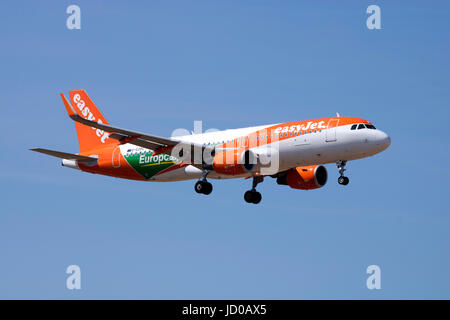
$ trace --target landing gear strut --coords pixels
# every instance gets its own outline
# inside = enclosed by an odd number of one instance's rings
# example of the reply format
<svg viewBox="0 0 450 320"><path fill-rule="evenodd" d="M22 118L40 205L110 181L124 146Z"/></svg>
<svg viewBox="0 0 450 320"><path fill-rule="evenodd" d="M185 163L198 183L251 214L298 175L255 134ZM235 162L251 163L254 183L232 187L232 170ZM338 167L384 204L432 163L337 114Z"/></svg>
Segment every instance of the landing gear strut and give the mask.
<svg viewBox="0 0 450 320"><path fill-rule="evenodd" d="M258 204L261 200L262 198L261 193L257 192L256 189L257 184L263 182L264 178L263 176L254 176L253 179L252 185L252 189L245 192L244 196L244 200L248 203Z"/></svg>
<svg viewBox="0 0 450 320"><path fill-rule="evenodd" d="M208 195L212 192L213 188L212 184L207 181L206 178L209 172L209 170L204 170L202 173L202 177L196 182L194 188L197 193L202 194Z"/></svg>
<svg viewBox="0 0 450 320"><path fill-rule="evenodd" d="M349 178L345 176L344 177L345 166L347 161L343 160L340 160L336 162L337 168L338 166L340 177L339 175L338 182L339 184L343 185L347 185L349 182Z"/></svg>

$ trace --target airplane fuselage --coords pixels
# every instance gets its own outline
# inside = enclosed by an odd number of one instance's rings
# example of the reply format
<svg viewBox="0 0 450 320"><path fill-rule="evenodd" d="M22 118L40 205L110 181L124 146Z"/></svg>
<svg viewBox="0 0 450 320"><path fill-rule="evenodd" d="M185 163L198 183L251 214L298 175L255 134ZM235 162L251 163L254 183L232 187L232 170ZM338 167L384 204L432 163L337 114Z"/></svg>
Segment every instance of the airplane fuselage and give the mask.
<svg viewBox="0 0 450 320"><path fill-rule="evenodd" d="M310 120L284 123L237 129L233 129L174 137L174 140L218 147L250 149L257 154L264 154L268 148L276 148L278 152L276 172L280 172L297 167L330 163L342 160L354 160L374 155L386 149L390 143L390 139L387 134L373 127L367 120L350 117L332 117ZM128 143L124 143L79 154L98 158L97 164L92 166L72 160L64 160L63 165L80 169L84 171L137 180L158 181L173 181L193 179L199 179L202 175L202 170L197 166L182 162L176 157L168 153L154 154L153 150ZM223 179L252 176L251 172L234 175L221 174L213 171L207 177L214 179Z"/></svg>

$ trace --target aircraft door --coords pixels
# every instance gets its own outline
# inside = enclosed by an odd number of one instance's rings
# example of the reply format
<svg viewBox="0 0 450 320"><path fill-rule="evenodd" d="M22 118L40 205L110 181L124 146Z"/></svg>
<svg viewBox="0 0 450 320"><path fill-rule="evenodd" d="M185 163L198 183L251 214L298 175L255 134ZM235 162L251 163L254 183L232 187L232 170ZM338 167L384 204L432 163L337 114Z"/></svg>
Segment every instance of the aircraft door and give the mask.
<svg viewBox="0 0 450 320"><path fill-rule="evenodd" d="M241 137L238 142L238 146L241 148L248 149L249 147L249 137L243 136L245 137Z"/></svg>
<svg viewBox="0 0 450 320"><path fill-rule="evenodd" d="M330 119L327 126L326 133L326 142L333 142L337 140L336 133L336 129L338 125L339 121L339 119Z"/></svg>
<svg viewBox="0 0 450 320"><path fill-rule="evenodd" d="M112 158L112 162L113 168L119 168L121 167L120 162L120 154L121 156L120 146L117 146L113 151Z"/></svg>

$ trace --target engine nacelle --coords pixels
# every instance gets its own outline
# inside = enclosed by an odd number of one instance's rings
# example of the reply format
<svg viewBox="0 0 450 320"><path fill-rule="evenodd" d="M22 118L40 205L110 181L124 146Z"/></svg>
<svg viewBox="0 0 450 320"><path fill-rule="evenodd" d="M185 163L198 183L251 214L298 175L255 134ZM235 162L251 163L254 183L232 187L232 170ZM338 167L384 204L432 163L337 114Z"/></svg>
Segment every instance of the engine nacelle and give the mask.
<svg viewBox="0 0 450 320"><path fill-rule="evenodd" d="M253 172L257 170L258 162L258 158L257 154L252 151L247 149L248 150L230 150L218 153L214 156L213 161L213 168L216 172L220 174L233 175L238 175L243 174L249 172Z"/></svg>
<svg viewBox="0 0 450 320"><path fill-rule="evenodd" d="M322 187L326 184L328 175L325 167L321 165L314 165L310 166L298 167L288 170L286 174L280 177L278 177L277 182L279 184L283 184L288 185L292 188L297 189L307 190L316 189Z"/></svg>

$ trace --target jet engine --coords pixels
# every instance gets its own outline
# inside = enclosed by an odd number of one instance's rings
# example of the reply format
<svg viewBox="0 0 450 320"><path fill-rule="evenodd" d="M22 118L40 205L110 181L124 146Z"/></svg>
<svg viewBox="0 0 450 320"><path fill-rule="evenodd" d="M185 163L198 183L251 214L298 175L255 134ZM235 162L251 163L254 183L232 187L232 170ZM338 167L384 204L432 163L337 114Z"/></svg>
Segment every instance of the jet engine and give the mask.
<svg viewBox="0 0 450 320"><path fill-rule="evenodd" d="M325 167L321 165L315 165L311 166L308 166L292 168L287 171L282 175L277 177L277 183L283 185L288 185L292 188L297 189L307 190L316 189L322 187L326 184L328 175Z"/></svg>
<svg viewBox="0 0 450 320"><path fill-rule="evenodd" d="M248 150L230 150L221 152L214 155L213 162L212 166L215 171L220 174L233 175L238 175L243 174L249 172L254 172L257 170L258 162L258 155L252 151L247 149Z"/></svg>

